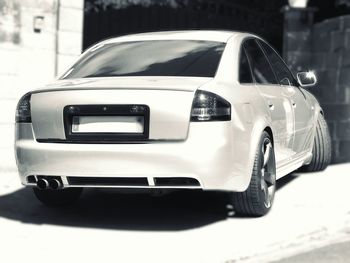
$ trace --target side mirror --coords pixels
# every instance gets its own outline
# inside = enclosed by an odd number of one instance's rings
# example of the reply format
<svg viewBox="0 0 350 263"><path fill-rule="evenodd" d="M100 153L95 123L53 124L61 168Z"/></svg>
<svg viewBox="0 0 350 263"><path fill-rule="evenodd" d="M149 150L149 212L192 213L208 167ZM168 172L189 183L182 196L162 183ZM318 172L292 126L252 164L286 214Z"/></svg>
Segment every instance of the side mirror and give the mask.
<svg viewBox="0 0 350 263"><path fill-rule="evenodd" d="M309 87L314 86L317 82L317 78L314 72L310 71L308 72L299 72L297 73L297 77L298 83L299 83L301 87Z"/></svg>

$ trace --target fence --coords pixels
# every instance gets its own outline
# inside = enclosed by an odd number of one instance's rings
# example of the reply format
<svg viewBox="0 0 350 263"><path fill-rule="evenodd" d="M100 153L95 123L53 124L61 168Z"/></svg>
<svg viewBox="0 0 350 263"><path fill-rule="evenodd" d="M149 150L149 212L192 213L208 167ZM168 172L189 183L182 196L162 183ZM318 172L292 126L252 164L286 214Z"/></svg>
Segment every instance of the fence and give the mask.
<svg viewBox="0 0 350 263"><path fill-rule="evenodd" d="M207 0L179 1L181 4L174 5L166 4L156 4L160 2L153 1L147 6L139 4L131 4L125 7L111 4L102 6L95 4L92 8L93 0L87 0L84 17L84 32L83 45L84 49L97 41L114 36L131 33L149 31L170 30L193 29L223 29L245 31L253 32L266 38L279 49L282 43L283 23L282 15L279 11L284 1L276 0L258 0L248 1L238 0L234 1L222 0L213 1Z"/></svg>

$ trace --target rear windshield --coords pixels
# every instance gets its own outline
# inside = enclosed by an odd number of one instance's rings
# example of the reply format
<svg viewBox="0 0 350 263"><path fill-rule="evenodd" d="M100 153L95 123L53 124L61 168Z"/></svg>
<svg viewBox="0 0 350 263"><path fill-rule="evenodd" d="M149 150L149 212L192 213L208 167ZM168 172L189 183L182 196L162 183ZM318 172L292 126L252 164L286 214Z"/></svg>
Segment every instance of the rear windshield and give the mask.
<svg viewBox="0 0 350 263"><path fill-rule="evenodd" d="M180 40L157 40L155 41L146 41L122 42L98 46L89 52L80 59L62 78L66 79L75 78L100 77L125 76L185 76L214 77L223 51L226 43L210 41Z"/></svg>

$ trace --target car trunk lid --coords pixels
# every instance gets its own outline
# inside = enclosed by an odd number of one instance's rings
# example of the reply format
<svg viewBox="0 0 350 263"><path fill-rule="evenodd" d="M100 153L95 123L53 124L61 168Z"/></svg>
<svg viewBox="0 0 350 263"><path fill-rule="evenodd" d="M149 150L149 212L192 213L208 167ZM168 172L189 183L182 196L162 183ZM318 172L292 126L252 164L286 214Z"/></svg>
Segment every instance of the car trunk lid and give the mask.
<svg viewBox="0 0 350 263"><path fill-rule="evenodd" d="M140 141L151 140L183 140L187 138L191 108L195 90L202 85L211 80L207 78L171 77L150 78L121 77L115 78L64 80L40 90L35 91L32 95L31 102L32 120L35 136L38 141L51 141L100 142Z"/></svg>

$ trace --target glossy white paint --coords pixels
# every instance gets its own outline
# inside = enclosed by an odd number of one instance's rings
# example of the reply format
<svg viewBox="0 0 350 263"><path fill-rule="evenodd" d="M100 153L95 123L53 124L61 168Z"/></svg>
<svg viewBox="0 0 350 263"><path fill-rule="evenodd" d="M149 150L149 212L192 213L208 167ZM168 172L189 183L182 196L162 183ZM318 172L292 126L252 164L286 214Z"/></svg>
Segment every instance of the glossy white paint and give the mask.
<svg viewBox="0 0 350 263"><path fill-rule="evenodd" d="M57 91L36 93L32 95L32 120L35 137L38 139L66 139L63 124L63 109L66 105L91 104L144 104L150 106L150 133L149 138L153 140L181 140L186 139L189 125L189 114L191 109L194 91L160 90L156 90L116 89L84 90L75 90Z"/></svg>
<svg viewBox="0 0 350 263"><path fill-rule="evenodd" d="M62 177L67 186L66 176L79 176L130 177L145 176L151 183L154 177L195 177L200 183L200 188L209 190L245 191L250 181L254 158L260 136L264 129L271 129L273 137L277 164L277 178L282 177L310 161L312 147L317 117L321 109L316 99L309 93L304 91L305 95L296 87L273 85L243 85L238 82L239 49L244 38L256 36L244 33L213 31L184 31L134 35L108 40L104 42L170 39L194 39L222 41L227 43L215 77L211 78L185 77L127 77L93 78L70 80L60 80L41 89L33 91L31 102L32 112L32 124L16 124L16 151L17 163L22 183L27 184L26 175L53 175ZM63 107L72 104L147 104L150 108L150 141L146 143L99 144L39 143L36 139L65 139L63 124ZM221 96L231 103L231 121L221 122L190 122L190 115L193 97L197 89L209 91ZM151 184L150 188L156 187Z"/></svg>

